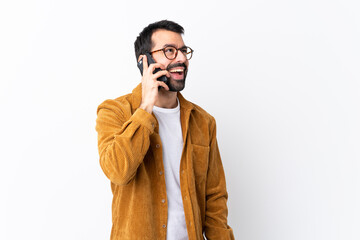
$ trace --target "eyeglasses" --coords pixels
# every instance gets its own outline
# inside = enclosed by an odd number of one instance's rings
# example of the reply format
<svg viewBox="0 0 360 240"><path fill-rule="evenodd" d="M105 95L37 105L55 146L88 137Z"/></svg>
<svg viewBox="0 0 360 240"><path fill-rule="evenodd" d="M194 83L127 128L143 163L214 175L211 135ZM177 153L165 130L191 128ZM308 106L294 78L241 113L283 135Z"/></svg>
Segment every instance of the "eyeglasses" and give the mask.
<svg viewBox="0 0 360 240"><path fill-rule="evenodd" d="M176 58L179 50L185 55L188 60L190 60L194 51L189 47L185 46L180 48L176 48L172 46L170 46L150 52L150 54L161 51L163 51L164 54L167 59L172 60Z"/></svg>

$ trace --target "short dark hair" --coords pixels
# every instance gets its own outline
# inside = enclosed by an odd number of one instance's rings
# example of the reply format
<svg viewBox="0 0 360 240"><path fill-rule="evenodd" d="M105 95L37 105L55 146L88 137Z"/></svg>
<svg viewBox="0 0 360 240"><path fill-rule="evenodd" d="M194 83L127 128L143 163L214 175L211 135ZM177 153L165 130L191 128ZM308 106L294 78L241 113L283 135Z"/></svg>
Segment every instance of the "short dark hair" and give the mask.
<svg viewBox="0 0 360 240"><path fill-rule="evenodd" d="M172 21L166 20L163 20L150 24L142 30L134 43L135 50L136 60L138 60L139 56L146 53L146 52L150 52L153 45L152 41L151 40L152 35L156 30L161 29L167 30L181 34L184 34L184 28L178 24Z"/></svg>

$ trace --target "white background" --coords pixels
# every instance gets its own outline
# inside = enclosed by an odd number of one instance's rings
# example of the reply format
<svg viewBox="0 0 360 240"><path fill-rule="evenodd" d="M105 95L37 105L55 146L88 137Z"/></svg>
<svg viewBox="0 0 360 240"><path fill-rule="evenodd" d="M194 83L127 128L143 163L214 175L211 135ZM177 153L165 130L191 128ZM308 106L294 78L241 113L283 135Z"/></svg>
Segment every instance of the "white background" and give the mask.
<svg viewBox="0 0 360 240"><path fill-rule="evenodd" d="M151 22L167 19L180 23L185 29L184 42L195 50L190 66L184 96L203 107L217 119L218 138L227 180L228 191L229 225L233 228L236 239L255 240L360 240L360 126L360 48L359 1L330 0L274 1L257 0L245 1L126 1L44 0L32 1L6 0L0 2L0 122L1 155L0 178L0 239L8 240L19 239L53 240L76 239L109 239L111 224L111 199L110 184L99 165L95 124L97 106L106 99L115 98L131 91L140 81L140 74L136 66L133 42L140 31Z"/></svg>

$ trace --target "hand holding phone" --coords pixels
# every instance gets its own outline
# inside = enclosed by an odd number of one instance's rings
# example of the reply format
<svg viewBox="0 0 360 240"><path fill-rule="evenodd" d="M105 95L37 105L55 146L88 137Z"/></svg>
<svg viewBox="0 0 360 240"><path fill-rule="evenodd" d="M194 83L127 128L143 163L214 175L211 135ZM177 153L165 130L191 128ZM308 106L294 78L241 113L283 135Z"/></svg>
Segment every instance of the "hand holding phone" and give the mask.
<svg viewBox="0 0 360 240"><path fill-rule="evenodd" d="M157 101L160 88L163 88L168 91L169 89L168 85L164 81L160 80L162 76L166 75L170 77L170 74L165 70L161 69L162 64L158 63L157 64L153 59L149 61L154 61L152 64L148 64L148 60L149 58L147 54L138 62L138 66L143 76L141 81L142 83L142 98L141 103L139 107L152 114L153 107ZM167 77L166 80L167 82Z"/></svg>
<svg viewBox="0 0 360 240"><path fill-rule="evenodd" d="M144 54L147 56L148 66L150 66L150 64L156 63L155 61L149 53ZM143 59L141 58L137 65L141 73L142 76L143 74ZM167 83L168 79L166 76L167 75L163 75L161 76L156 80L161 81ZM158 73L156 72L163 70L160 68L156 68L153 73L153 74Z"/></svg>

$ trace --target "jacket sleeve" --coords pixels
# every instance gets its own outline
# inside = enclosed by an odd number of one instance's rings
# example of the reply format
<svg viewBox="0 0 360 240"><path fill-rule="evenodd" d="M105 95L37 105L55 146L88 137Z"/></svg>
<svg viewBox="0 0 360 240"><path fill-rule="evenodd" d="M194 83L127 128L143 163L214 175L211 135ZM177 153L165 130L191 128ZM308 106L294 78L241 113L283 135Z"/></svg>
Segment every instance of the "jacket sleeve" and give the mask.
<svg viewBox="0 0 360 240"><path fill-rule="evenodd" d="M115 100L107 100L99 106L97 111L96 130L98 133L98 147L100 158L100 164L103 171L108 178L114 183L118 185L126 185L133 179L136 174L137 169L142 162L150 145L150 136L154 131L154 127L156 123L156 119L149 113L142 109L138 109L131 115L129 114L130 110L127 111L123 110L121 104L116 102Z"/></svg>
<svg viewBox="0 0 360 240"><path fill-rule="evenodd" d="M228 211L227 206L227 200L228 196L226 188L225 176L223 167L218 147L216 136L216 125L215 120L213 120L212 127L212 133L210 147L209 164L207 176L206 189L206 200L205 223L205 235L208 240L222 239L225 240L233 240L234 238L233 231L229 225L228 227L227 220Z"/></svg>

